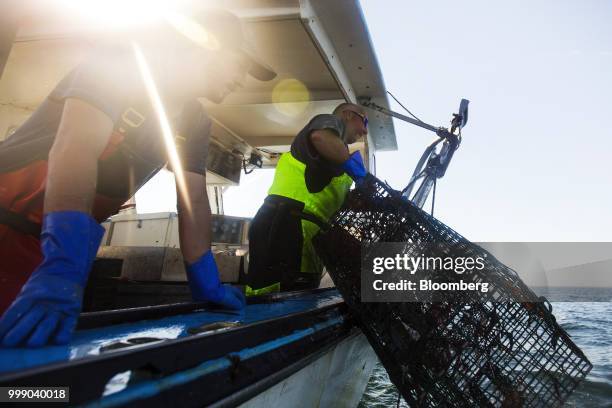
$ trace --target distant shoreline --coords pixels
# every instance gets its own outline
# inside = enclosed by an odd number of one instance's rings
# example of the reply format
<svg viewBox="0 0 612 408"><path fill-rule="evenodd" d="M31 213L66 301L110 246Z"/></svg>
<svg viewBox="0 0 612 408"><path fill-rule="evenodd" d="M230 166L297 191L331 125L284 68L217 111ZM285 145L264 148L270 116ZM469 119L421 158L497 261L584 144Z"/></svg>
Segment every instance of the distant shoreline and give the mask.
<svg viewBox="0 0 612 408"><path fill-rule="evenodd" d="M546 297L548 301L553 302L605 302L607 303L612 302L612 287L568 287L570 286L556 287L549 286L545 287L530 287L537 295Z"/></svg>

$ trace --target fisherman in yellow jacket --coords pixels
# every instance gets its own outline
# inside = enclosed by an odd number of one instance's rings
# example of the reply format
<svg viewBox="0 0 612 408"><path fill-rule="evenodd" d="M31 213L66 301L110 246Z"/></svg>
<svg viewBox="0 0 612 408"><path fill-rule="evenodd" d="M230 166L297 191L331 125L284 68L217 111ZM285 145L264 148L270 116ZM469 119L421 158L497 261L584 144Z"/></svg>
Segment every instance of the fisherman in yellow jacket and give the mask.
<svg viewBox="0 0 612 408"><path fill-rule="evenodd" d="M330 114L317 115L298 133L291 146L291 150L280 157L276 170L273 183L263 204L254 218L249 229L249 265L247 277L247 295L256 295L280 290L285 291L315 288L319 286L323 266L312 245L312 239L319 230L321 222L326 222L342 204L353 181L358 182L367 174L360 152L349 154L348 146L367 134L368 119L363 107L349 103L342 103Z"/></svg>

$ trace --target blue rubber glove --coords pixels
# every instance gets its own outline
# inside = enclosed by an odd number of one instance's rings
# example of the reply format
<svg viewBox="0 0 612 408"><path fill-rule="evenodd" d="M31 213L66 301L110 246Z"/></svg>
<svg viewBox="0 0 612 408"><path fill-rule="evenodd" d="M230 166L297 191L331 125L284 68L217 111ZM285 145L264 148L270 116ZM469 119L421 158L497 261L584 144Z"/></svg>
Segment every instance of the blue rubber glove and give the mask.
<svg viewBox="0 0 612 408"><path fill-rule="evenodd" d="M246 304L246 299L243 293L238 289L230 285L222 285L219 278L218 269L211 250L207 250L195 263L187 266L187 274L192 297L196 301L207 301L215 303L230 309L239 310L243 309Z"/></svg>
<svg viewBox="0 0 612 408"><path fill-rule="evenodd" d="M341 166L344 171L357 183L363 179L367 174L363 161L362 157L359 151L357 151L350 155L348 160L344 162Z"/></svg>
<svg viewBox="0 0 612 408"><path fill-rule="evenodd" d="M64 344L68 342L76 325L82 305L83 289L87 281L88 275L105 230L91 217L85 213L73 211L50 212L44 216L41 238L41 247L44 259L25 284L15 300L0 319L0 340L3 346L12 347L23 344L32 347L39 347L51 341L57 344Z"/></svg>

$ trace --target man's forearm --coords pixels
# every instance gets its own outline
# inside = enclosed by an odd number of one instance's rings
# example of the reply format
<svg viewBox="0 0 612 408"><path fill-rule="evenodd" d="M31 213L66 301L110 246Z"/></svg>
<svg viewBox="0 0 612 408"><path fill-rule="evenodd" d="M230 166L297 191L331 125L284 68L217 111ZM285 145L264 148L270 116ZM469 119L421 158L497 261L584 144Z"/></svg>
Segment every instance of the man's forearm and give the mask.
<svg viewBox="0 0 612 408"><path fill-rule="evenodd" d="M61 211L78 211L90 214L92 208L96 187L98 158L104 149L112 131L113 123L107 115L96 108L82 101L75 99L68 99L65 103L62 117L54 143L49 153L44 209L45 213Z"/></svg>
<svg viewBox="0 0 612 408"><path fill-rule="evenodd" d="M179 227L179 236L181 248L184 259L187 263L195 263L204 253L210 249L211 243L211 211L206 189L206 180L205 176L190 172L184 172L185 180L185 185L188 195L180 194L178 182L177 185L177 200Z"/></svg>
<svg viewBox="0 0 612 408"><path fill-rule="evenodd" d="M193 172L184 172L186 193L178 190L177 182L177 198L179 217L179 232L182 255L187 264L186 273L193 300L198 301L204 301L213 302L227 308L235 310L242 310L247 303L243 293L237 288L222 284L217 266L210 248L211 244L211 213L206 190L206 177Z"/></svg>
<svg viewBox="0 0 612 408"><path fill-rule="evenodd" d="M87 157L80 152L76 152L69 149L54 149L50 151L48 166L48 173L44 206L44 213L60 211L78 211L90 214L92 208L96 185L97 175L97 160Z"/></svg>

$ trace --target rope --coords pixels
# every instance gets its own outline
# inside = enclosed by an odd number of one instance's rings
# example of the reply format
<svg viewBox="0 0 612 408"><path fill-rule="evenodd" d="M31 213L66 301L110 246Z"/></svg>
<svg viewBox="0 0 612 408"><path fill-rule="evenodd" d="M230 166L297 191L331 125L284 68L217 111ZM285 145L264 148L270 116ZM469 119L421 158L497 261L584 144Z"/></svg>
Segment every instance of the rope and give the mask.
<svg viewBox="0 0 612 408"><path fill-rule="evenodd" d="M419 118L415 115L402 104L391 92L387 90L387 92L399 105L415 119L420 122L425 123Z"/></svg>

